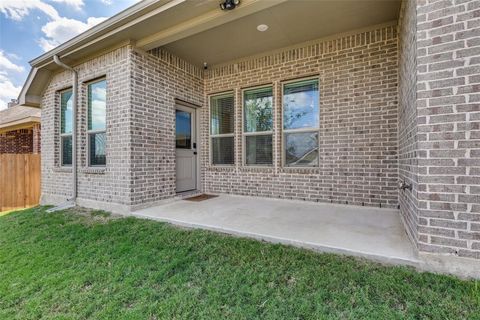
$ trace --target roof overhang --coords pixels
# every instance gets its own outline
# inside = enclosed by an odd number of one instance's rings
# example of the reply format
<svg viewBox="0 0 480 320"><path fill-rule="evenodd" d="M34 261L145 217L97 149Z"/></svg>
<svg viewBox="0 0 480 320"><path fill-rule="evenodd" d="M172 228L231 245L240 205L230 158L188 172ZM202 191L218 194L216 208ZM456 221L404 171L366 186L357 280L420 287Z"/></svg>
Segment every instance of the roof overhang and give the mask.
<svg viewBox="0 0 480 320"><path fill-rule="evenodd" d="M32 117L34 116L6 123L0 124L0 133L2 133L15 130L23 129L32 127L37 124L40 123L40 117Z"/></svg>
<svg viewBox="0 0 480 320"><path fill-rule="evenodd" d="M33 67L28 74L27 79L19 95L18 99L18 103L23 106L40 107L42 95L50 79L52 73L50 70Z"/></svg>
<svg viewBox="0 0 480 320"><path fill-rule="evenodd" d="M127 9L48 52L30 61L32 69L20 94L19 101L22 105L40 107L41 97L52 75L61 69L53 61L53 55L59 56L64 63L73 66L120 45L131 44L145 50L163 46L169 51L198 65L206 55L213 56L210 46L225 29L225 35L232 38L228 41L220 37L225 44L215 62L231 57L238 58L233 51L238 51L239 43L234 46L230 45L234 40L240 40L249 45L253 51L268 48L262 44L266 41L257 38L255 43L249 42L250 33L245 33L238 39L239 32L228 33L249 21L257 22L257 17L270 18L271 23L282 24L282 19L289 19L293 26L303 26L304 31L309 26L299 18L310 11L326 8L325 12L318 13L330 19L328 10L334 10L337 16L348 9L351 14L350 18L344 19L346 24L350 20L355 18L355 10L344 3L356 3L356 8L361 8L360 2L369 7L361 12L378 9L374 4L385 7L382 3L399 3L401 0L375 0L355 1L351 0L321 1L275 0L243 0L235 10L223 11L219 9L219 0L144 0ZM277 37L278 43L273 43L270 38L268 44L272 47L281 44L295 42L296 38L286 32L289 27L285 25L282 31L286 35ZM204 56L192 59L191 48L204 45L198 53ZM283 4L287 5L294 9L292 14ZM301 42L305 38L299 37L297 42ZM312 26L316 26L316 21L312 21ZM271 12L278 12L277 17ZM333 28L327 28L329 33ZM309 8L309 4L316 7ZM225 54L229 50L233 52ZM250 54L248 50L243 52Z"/></svg>
<svg viewBox="0 0 480 320"><path fill-rule="evenodd" d="M53 55L59 56L63 62L72 65L95 53L125 42L135 43L137 47L147 50L196 34L220 25L279 4L288 0L243 0L238 8L232 11L223 11L219 9L218 0L144 0L57 47L30 61L32 67L54 71L59 68L53 61Z"/></svg>
<svg viewBox="0 0 480 320"><path fill-rule="evenodd" d="M59 67L53 61L54 54L60 57L64 63L74 66L94 54L116 46L120 43L127 43L134 44L138 47L147 50L184 38L259 11L279 4L288 0L242 0L241 5L232 11L220 11L218 0L144 0L118 14L44 54L30 61L32 69L19 96L19 103L22 105L39 107L41 102L41 96L52 74L58 71Z"/></svg>
<svg viewBox="0 0 480 320"><path fill-rule="evenodd" d="M41 68L50 66L53 62L53 56L56 55L66 58L79 51L94 44L99 42L106 37L115 35L129 26L145 19L152 14L157 14L167 10L187 0L143 0L112 17L71 39L51 50L30 61L31 66Z"/></svg>
<svg viewBox="0 0 480 320"><path fill-rule="evenodd" d="M218 26L172 42L161 44L165 50L195 65L200 66L205 62L212 67L249 57L270 54L286 48L292 48L304 45L309 42L330 39L359 33L397 24L400 7L400 0L323 0L311 1L294 0L281 2L267 10L261 10L235 20L224 23ZM267 26L267 30L263 32L257 29L261 25Z"/></svg>

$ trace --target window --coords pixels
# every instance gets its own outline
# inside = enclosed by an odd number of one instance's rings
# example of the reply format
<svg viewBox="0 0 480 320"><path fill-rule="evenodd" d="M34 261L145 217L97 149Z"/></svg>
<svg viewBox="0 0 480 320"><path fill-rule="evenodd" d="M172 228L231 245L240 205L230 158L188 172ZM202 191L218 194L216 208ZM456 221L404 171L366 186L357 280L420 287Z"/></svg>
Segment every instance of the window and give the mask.
<svg viewBox="0 0 480 320"><path fill-rule="evenodd" d="M319 120L319 88L317 79L312 79L283 84L283 118L284 140L284 162L285 166L298 167L311 167L319 165L318 142Z"/></svg>
<svg viewBox="0 0 480 320"><path fill-rule="evenodd" d="M234 100L233 93L220 95L211 97L210 110L210 124L211 146L212 164L217 165L234 165Z"/></svg>
<svg viewBox="0 0 480 320"><path fill-rule="evenodd" d="M272 87L263 87L244 91L244 129L245 165L272 165L272 139L273 117L273 96Z"/></svg>
<svg viewBox="0 0 480 320"><path fill-rule="evenodd" d="M87 133L88 137L88 162L89 166L106 166L106 80L104 79L88 84L88 129Z"/></svg>
<svg viewBox="0 0 480 320"><path fill-rule="evenodd" d="M176 148L185 149L191 149L192 123L192 113L180 110L176 110Z"/></svg>
<svg viewBox="0 0 480 320"><path fill-rule="evenodd" d="M72 90L70 89L60 93L61 105L61 126L60 130L61 150L61 166L72 166L72 146L73 108Z"/></svg>

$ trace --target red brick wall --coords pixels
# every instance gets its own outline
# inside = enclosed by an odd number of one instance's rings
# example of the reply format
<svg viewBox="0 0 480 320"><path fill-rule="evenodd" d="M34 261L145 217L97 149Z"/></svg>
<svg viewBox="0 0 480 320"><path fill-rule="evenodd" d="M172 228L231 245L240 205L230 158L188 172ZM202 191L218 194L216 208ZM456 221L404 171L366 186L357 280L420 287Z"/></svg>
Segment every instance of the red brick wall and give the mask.
<svg viewBox="0 0 480 320"><path fill-rule="evenodd" d="M20 130L9 131L5 133L0 133L0 154L5 153L15 153L17 154L22 153L33 153L33 129L18 129Z"/></svg>
<svg viewBox="0 0 480 320"><path fill-rule="evenodd" d="M33 128L33 153L41 153L41 126L40 124L36 124Z"/></svg>

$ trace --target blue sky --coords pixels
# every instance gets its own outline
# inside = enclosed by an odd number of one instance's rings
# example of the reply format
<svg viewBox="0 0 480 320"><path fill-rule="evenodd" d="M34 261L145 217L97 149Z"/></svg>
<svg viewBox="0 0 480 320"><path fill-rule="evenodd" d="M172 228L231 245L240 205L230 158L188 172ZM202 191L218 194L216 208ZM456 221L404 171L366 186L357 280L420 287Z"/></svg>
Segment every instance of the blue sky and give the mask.
<svg viewBox="0 0 480 320"><path fill-rule="evenodd" d="M16 98L30 70L29 61L80 33L136 3L139 0L0 0L0 109L6 108L6 104L12 98Z"/></svg>

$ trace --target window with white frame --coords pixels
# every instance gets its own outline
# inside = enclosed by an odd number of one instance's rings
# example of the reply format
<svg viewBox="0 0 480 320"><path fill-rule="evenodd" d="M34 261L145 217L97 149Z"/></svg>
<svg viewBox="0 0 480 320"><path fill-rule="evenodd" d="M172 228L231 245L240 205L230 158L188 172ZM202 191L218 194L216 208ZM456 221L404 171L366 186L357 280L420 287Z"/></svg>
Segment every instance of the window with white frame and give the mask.
<svg viewBox="0 0 480 320"><path fill-rule="evenodd" d="M266 87L244 90L244 110L243 114L244 126L243 131L244 141L245 165L272 165L273 107L273 95L272 86Z"/></svg>
<svg viewBox="0 0 480 320"><path fill-rule="evenodd" d="M318 138L319 134L319 120L320 116L319 99L319 87L318 78L285 83L283 86L283 125L284 139L283 143L284 161L284 165L290 167L314 167L319 165L319 142Z"/></svg>
<svg viewBox="0 0 480 320"><path fill-rule="evenodd" d="M60 136L61 143L60 152L61 157L60 161L62 166L72 166L72 139L73 117L73 106L72 91L73 90L70 89L60 92L60 111L61 115Z"/></svg>
<svg viewBox="0 0 480 320"><path fill-rule="evenodd" d="M234 114L235 110L234 105L234 98L233 93L228 93L226 94L212 96L210 100L210 128L211 150L211 161L213 165L233 165L235 160L234 151Z"/></svg>
<svg viewBox="0 0 480 320"><path fill-rule="evenodd" d="M88 126L87 130L88 140L88 166L106 166L106 80L103 79L98 81L92 82L87 85L88 97Z"/></svg>

